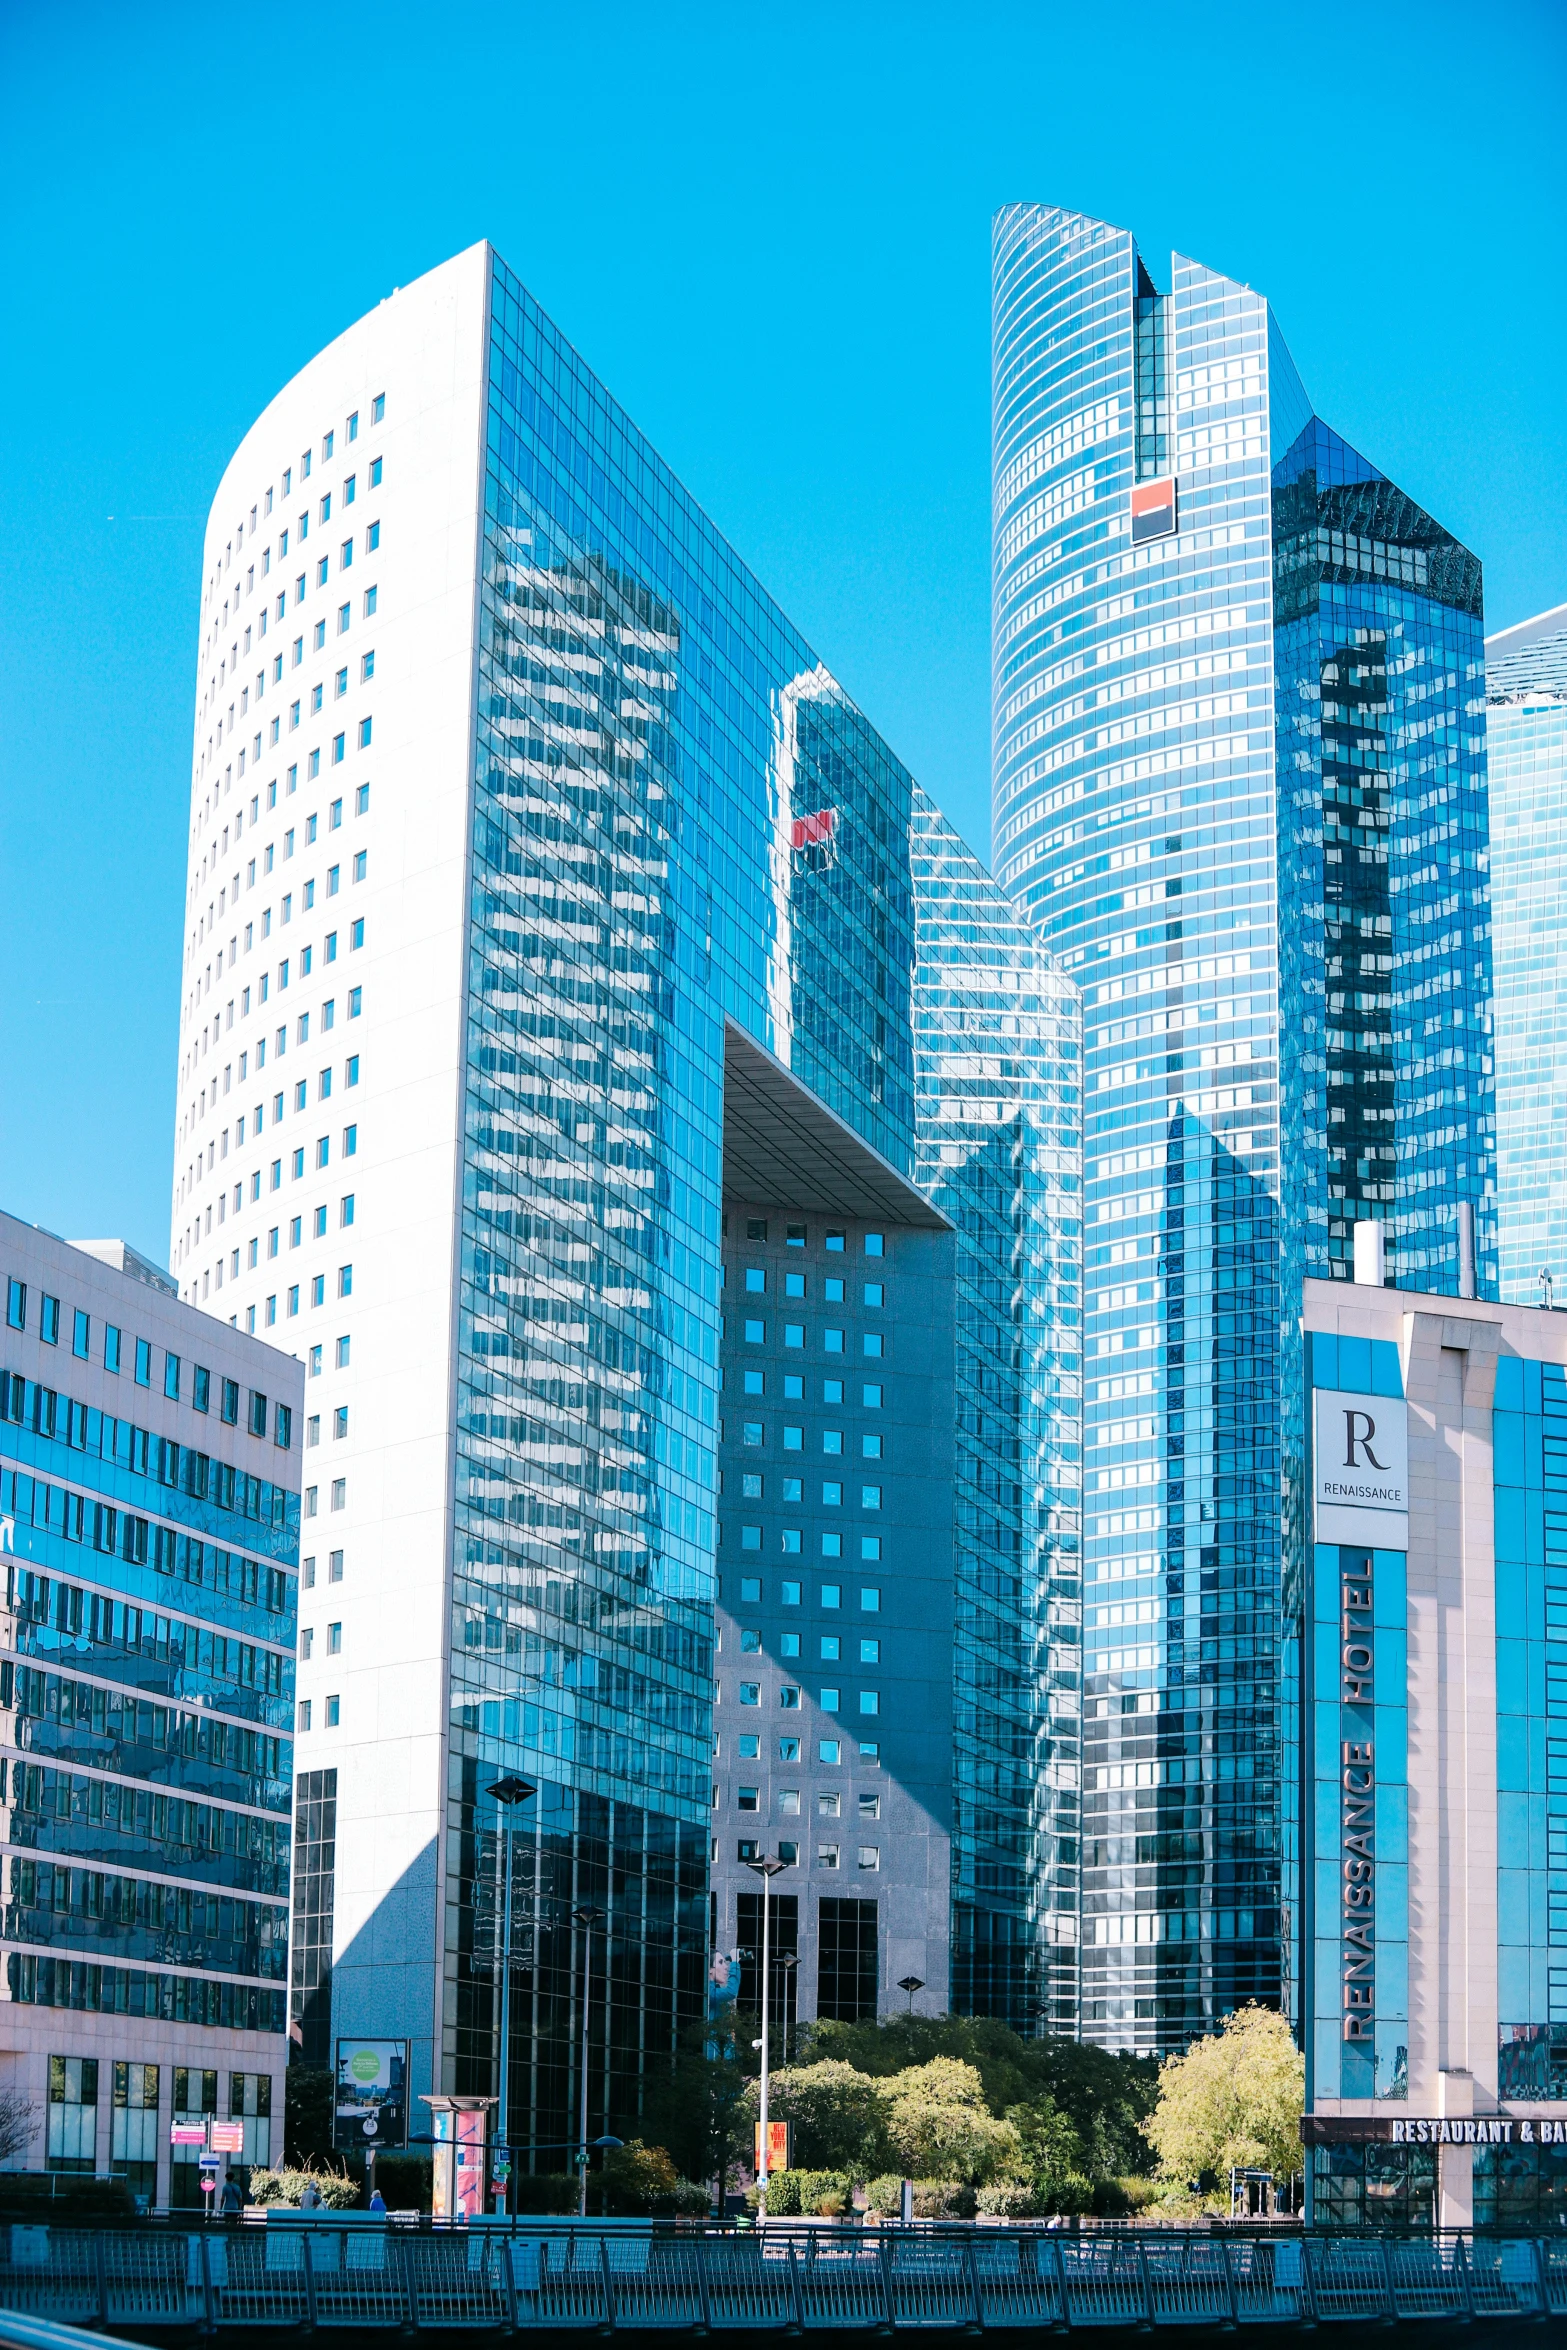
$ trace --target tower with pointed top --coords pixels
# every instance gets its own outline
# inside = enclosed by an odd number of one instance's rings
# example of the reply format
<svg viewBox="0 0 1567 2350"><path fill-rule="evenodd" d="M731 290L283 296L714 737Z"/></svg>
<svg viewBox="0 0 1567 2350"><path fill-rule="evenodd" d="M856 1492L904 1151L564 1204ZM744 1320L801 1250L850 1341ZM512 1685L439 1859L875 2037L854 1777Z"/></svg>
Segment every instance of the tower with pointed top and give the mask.
<svg viewBox="0 0 1567 2350"><path fill-rule="evenodd" d="M1304 1905L1293 1883L1292 1725L1299 1642L1294 1616L1301 1276L1353 1275L1353 1223L1381 1223L1392 1282L1425 1290L1495 1294L1480 568L1472 556L1317 418L1264 296L1176 254L1163 291L1128 231L1052 206L1017 204L995 217L993 292L993 804L995 871L1083 988L1085 1178L1081 2024L1085 2038L1146 2051L1179 2048L1246 1999L1289 2003ZM1389 2011L1383 2055L1393 2078L1399 2020Z"/></svg>

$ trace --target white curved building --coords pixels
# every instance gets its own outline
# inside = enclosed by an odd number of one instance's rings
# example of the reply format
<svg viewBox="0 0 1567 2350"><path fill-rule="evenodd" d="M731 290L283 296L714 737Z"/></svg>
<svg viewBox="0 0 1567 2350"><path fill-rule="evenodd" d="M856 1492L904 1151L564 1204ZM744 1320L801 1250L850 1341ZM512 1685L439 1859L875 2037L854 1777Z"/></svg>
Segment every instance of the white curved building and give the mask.
<svg viewBox="0 0 1567 2350"><path fill-rule="evenodd" d="M517 1778L508 2134L554 2168L576 2119L580 1984L591 1977L590 2134L637 2120L640 2071L701 2017L710 1952L750 1944L748 1855L776 1843L801 2018L897 2007L906 1975L938 2006L1075 2016L1075 1672L1060 1579L1075 1573L1077 997L847 696L496 255L481 245L390 298L312 361L265 411L227 469L206 539L171 1256L183 1297L301 1356L306 1372L292 2008L303 2053L324 2062L339 2034L407 2041L412 2097L496 2085L497 1781ZM747 1293L795 1302L722 1315L727 1260Z"/></svg>

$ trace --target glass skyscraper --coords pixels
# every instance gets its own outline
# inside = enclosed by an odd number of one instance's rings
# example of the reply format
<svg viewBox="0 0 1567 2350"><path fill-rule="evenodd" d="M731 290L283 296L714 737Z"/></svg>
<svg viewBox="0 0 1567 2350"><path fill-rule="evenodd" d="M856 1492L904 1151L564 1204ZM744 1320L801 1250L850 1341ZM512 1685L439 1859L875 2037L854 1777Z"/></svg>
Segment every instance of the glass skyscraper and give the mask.
<svg viewBox="0 0 1567 2350"><path fill-rule="evenodd" d="M1567 1153L1561 1141L1567 1113L1567 936L1560 913L1567 876L1567 606L1558 608L1486 640L1487 720L1496 973L1499 1269L1501 1298L1521 1304L1567 1300Z"/></svg>
<svg viewBox="0 0 1567 2350"><path fill-rule="evenodd" d="M1284 1998L1282 1723L1286 1474L1280 1455L1281 1392L1301 1375L1292 1341L1301 1275L1347 1273L1352 1223L1384 1224L1393 1278L1451 1290L1495 1279L1478 565L1317 420L1263 297L1179 255L1161 292L1127 231L1048 206L1012 205L996 216L994 266L994 814L997 875L1083 986L1085 1029L1082 2031L1113 2046L1176 2047L1245 1998Z"/></svg>
<svg viewBox="0 0 1567 2350"><path fill-rule="evenodd" d="M318 2061L344 2032L409 2040L413 2095L507 2089L506 2132L548 2170L576 2123L583 1981L590 1985L590 2131L636 2121L640 2078L702 2014L709 1958L739 1935L740 1842L791 1851L802 1999L893 2008L903 1946L941 1954L926 1996L1032 2024L1074 2016L1080 1019L1077 992L685 490L499 259L480 245L370 312L279 394L232 460L209 525L195 763L173 1260L185 1295L296 1346L307 1364L295 2021ZM499 1779L529 1787L513 1817L511 2065L498 2062ZM902 1785L918 1688L936 1674L951 1721L939 1772ZM948 1632L912 1646L899 1589L942 1552ZM918 1460L913 1399L946 1380L940 1459ZM923 1891L872 1824L917 1817ZM927 1319L909 1301L945 1252Z"/></svg>

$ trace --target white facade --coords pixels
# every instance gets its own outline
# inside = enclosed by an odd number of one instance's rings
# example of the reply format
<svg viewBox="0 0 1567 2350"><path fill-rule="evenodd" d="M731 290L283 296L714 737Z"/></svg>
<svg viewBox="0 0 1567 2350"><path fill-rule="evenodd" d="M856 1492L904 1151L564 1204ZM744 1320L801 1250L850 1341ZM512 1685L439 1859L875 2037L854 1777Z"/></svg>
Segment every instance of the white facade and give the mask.
<svg viewBox="0 0 1567 2350"><path fill-rule="evenodd" d="M427 2085L429 2039L440 2035L431 1959L441 1871L452 1398L469 806L488 248L480 244L395 294L310 362L260 416L225 471L205 536L170 1259L183 1298L296 1354L306 1365L301 1572L298 1773L337 1769L336 1945L379 1984L375 2015L357 2016L348 1978L335 1983L334 2029L400 2028L416 2041L415 2086Z"/></svg>

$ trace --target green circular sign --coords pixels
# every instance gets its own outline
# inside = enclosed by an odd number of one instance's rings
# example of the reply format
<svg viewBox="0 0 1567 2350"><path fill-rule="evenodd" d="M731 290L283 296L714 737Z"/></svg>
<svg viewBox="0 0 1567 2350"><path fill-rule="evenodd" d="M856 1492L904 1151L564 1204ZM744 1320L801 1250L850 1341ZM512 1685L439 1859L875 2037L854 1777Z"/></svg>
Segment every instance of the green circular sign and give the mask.
<svg viewBox="0 0 1567 2350"><path fill-rule="evenodd" d="M349 2069L352 2078L363 2086L376 2083L380 2073L380 2060L374 2052L369 2050L360 2050L350 2058Z"/></svg>

